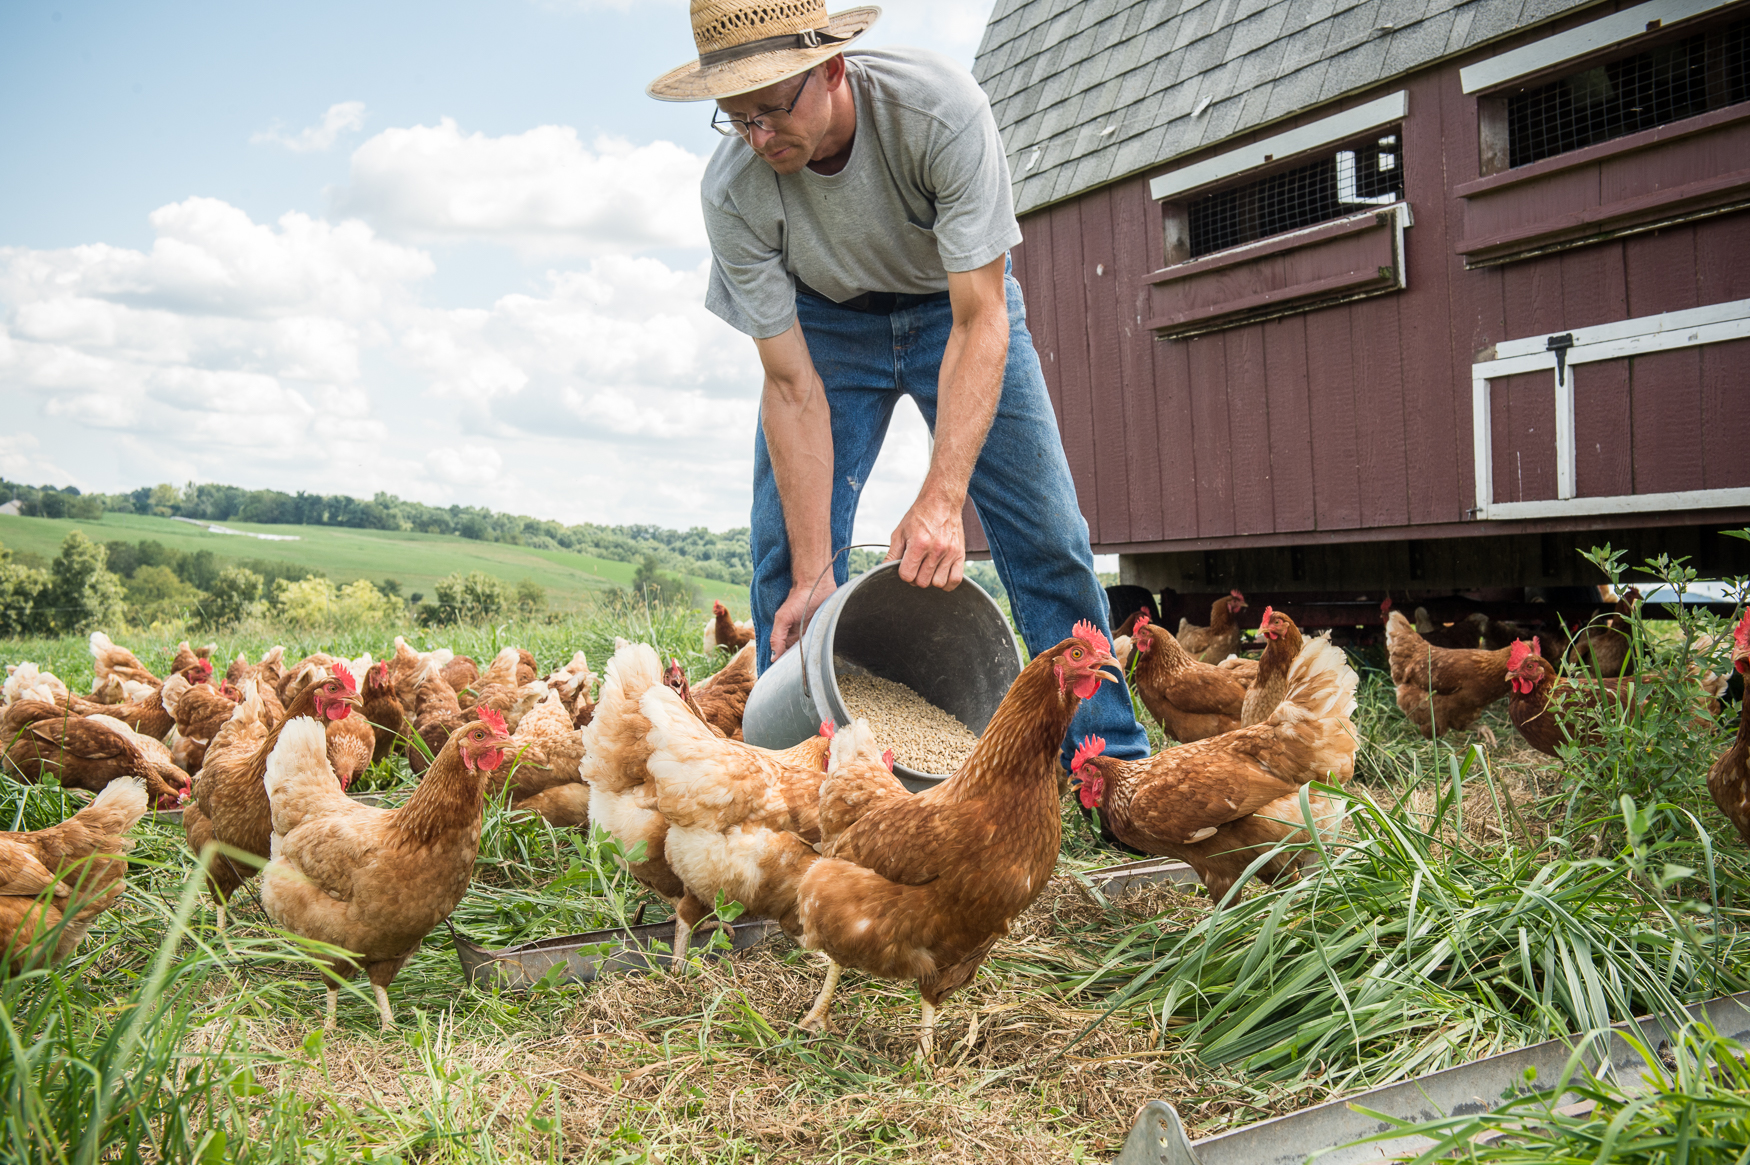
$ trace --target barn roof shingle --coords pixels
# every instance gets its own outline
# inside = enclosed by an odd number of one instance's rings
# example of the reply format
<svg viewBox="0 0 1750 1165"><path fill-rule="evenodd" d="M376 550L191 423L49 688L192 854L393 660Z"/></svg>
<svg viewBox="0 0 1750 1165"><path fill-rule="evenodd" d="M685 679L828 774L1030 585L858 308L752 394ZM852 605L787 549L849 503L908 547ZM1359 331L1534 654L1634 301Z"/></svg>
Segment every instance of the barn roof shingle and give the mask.
<svg viewBox="0 0 1750 1165"><path fill-rule="evenodd" d="M989 95L1011 164L1017 214L1032 210L1453 55L1515 30L1590 4L1595 0L996 0L973 71Z"/></svg>

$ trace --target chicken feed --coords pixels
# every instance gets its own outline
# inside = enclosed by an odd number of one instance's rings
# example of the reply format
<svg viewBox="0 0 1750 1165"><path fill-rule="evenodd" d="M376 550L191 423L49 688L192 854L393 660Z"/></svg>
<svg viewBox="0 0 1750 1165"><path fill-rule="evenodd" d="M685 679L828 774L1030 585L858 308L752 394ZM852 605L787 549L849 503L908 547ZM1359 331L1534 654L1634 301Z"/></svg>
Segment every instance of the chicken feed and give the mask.
<svg viewBox="0 0 1750 1165"><path fill-rule="evenodd" d="M839 692L851 716L867 719L878 741L893 749L896 762L918 772L934 774L952 774L970 757L978 739L964 724L947 712L935 706L907 686L875 676L859 674L838 677Z"/></svg>

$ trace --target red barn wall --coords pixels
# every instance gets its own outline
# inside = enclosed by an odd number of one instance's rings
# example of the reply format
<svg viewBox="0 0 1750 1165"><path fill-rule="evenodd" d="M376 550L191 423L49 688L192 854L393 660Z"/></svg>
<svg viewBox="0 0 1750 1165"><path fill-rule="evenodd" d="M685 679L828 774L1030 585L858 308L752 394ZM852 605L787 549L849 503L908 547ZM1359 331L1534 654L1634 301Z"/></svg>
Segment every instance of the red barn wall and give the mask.
<svg viewBox="0 0 1750 1165"><path fill-rule="evenodd" d="M1144 173L1026 216L1013 263L1096 551L1186 550L1251 544L1512 533L1515 524L1466 522L1474 500L1470 373L1476 355L1499 341L1750 297L1750 212L1740 212L1469 272L1454 249L1464 228L1464 206L1453 187L1479 177L1477 99L1461 93L1457 60L1357 96L1356 102L1403 87L1410 95L1403 135L1407 197L1415 222L1405 233L1407 290L1180 340L1159 340L1145 327L1147 276L1163 265L1161 216ZM1577 380L1577 473L1582 496L1750 485L1750 341L1581 367ZM1553 407L1548 376L1498 382L1492 392L1497 501L1554 497Z"/></svg>

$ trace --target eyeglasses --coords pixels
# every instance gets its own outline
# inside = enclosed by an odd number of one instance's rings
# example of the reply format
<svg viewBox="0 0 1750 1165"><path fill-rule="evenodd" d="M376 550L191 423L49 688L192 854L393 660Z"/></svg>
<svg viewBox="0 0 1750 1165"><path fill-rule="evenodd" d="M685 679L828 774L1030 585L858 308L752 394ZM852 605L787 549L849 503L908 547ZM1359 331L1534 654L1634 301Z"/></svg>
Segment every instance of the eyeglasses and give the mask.
<svg viewBox="0 0 1750 1165"><path fill-rule="evenodd" d="M813 71L809 70L789 106L773 109L747 120L724 116L721 108L713 114L711 126L725 137L736 133L746 139L755 127L763 132L774 132L781 121L774 121L781 116L787 120L799 102Z"/></svg>

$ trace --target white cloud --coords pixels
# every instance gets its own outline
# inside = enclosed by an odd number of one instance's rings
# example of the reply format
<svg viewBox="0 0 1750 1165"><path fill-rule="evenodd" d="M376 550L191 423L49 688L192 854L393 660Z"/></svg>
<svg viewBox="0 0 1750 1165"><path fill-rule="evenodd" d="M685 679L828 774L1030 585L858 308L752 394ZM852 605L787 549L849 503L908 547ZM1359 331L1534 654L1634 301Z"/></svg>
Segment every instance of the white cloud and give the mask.
<svg viewBox="0 0 1750 1165"><path fill-rule="evenodd" d="M435 477L450 484L470 486L489 484L498 478L503 465L503 458L494 447L478 444L469 444L459 447L441 447L431 450L424 461Z"/></svg>
<svg viewBox="0 0 1750 1165"><path fill-rule="evenodd" d="M265 144L278 145L288 150L301 153L326 151L332 147L343 132L363 129L365 106L362 101L346 101L329 106L320 124L305 128L294 135L283 134L277 124L271 129L253 134L250 139L251 144Z"/></svg>
<svg viewBox="0 0 1750 1165"><path fill-rule="evenodd" d="M336 213L361 217L384 234L419 242L483 240L506 244L529 256L583 256L628 253L660 247L698 247L706 244L697 191L706 160L666 141L637 145L604 135L586 149L572 127L550 125L499 137L465 133L447 117L437 125L389 129L364 142L352 155L349 185L331 192Z"/></svg>

